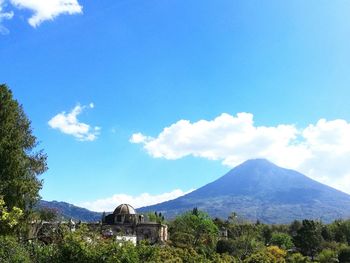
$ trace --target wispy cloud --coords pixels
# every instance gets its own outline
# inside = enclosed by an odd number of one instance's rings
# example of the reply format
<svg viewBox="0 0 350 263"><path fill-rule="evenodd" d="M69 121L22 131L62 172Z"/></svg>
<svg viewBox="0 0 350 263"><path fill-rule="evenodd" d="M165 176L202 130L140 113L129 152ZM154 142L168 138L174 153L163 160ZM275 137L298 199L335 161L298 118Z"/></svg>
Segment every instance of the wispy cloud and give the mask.
<svg viewBox="0 0 350 263"><path fill-rule="evenodd" d="M96 126L92 127L88 124L80 122L77 117L82 113L84 109L89 108L94 108L94 104L90 102L89 106L84 106L78 105L73 108L69 113L63 112L58 114L51 119L50 119L48 123L51 128L57 129L63 133L74 136L77 140L82 141L92 141L96 140L98 136L100 131L100 127Z"/></svg>
<svg viewBox="0 0 350 263"><path fill-rule="evenodd" d="M69 15L82 13L82 7L77 0L10 0L11 4L20 9L26 9L30 10L34 13L28 20L29 24L34 27L38 26L44 21L48 20L52 20L56 17L62 14L69 14Z"/></svg>
<svg viewBox="0 0 350 263"><path fill-rule="evenodd" d="M31 11L32 13L31 17L29 17L28 22L32 27L36 27L40 25L43 21L53 20L57 17L64 14L72 15L77 14L81 14L83 7L79 4L78 0L0 0L0 33L5 34L10 31L4 26L2 22L7 19L11 19L17 11L13 9L19 10L23 9ZM5 6L11 11L4 12L3 10Z"/></svg>
<svg viewBox="0 0 350 263"><path fill-rule="evenodd" d="M147 206L159 203L177 198L186 194L193 191L193 189L189 191L185 192L179 189L172 190L173 191L157 195L152 195L148 193L144 193L137 196L135 196L124 194L116 194L110 197L89 202L84 202L76 205L84 207L90 210L99 212L108 211L113 211L119 204L126 203L131 205L136 208Z"/></svg>
<svg viewBox="0 0 350 263"><path fill-rule="evenodd" d="M142 144L145 150L153 157L174 160L188 156L192 156L221 161L225 165L232 167L248 159L257 158L266 158L282 166L298 170L320 181L350 193L350 185L343 182L350 181L350 138L350 123L344 120L337 120L329 121L322 119L315 124L311 124L304 128L298 128L292 124L283 124L275 126L255 126L252 113L239 113L235 116L223 113L213 120L202 120L192 123L187 120L181 120L167 127L156 137L147 136L141 133L134 133L130 139L132 143Z"/></svg>
<svg viewBox="0 0 350 263"><path fill-rule="evenodd" d="M4 0L0 0L0 34L8 34L9 32L9 30L4 26L3 26L2 22L5 20L9 20L13 18L14 13L11 11L5 12L4 9L5 5L5 1Z"/></svg>

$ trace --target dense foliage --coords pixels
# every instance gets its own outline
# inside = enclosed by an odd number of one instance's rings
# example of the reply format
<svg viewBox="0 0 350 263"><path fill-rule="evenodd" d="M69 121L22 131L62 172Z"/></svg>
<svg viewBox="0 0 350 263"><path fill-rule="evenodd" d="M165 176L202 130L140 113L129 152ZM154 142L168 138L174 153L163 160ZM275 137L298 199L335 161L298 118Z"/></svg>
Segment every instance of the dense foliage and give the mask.
<svg viewBox="0 0 350 263"><path fill-rule="evenodd" d="M0 85L0 183L0 195L3 199L8 210L11 211L16 207L20 209L25 213L39 200L39 191L42 185L41 180L38 179L38 175L42 174L47 169L46 162L46 155L41 151L36 151L37 143L36 137L32 133L30 120L26 117L21 105L13 98L11 90L5 85Z"/></svg>
<svg viewBox="0 0 350 263"><path fill-rule="evenodd" d="M216 243L218 238L218 228L206 213L199 211L194 207L193 211L185 213L177 217L170 225L171 239L174 246L182 248L192 248L205 254L212 252L215 248Z"/></svg>
<svg viewBox="0 0 350 263"><path fill-rule="evenodd" d="M81 263L87 262L194 262L273 263L330 263L335 262L346 263L350 262L350 245L348 241L350 232L350 220L339 220L327 225L320 222L305 220L298 224L294 223L287 225L268 225L257 223L241 222L237 223L230 220L212 220L204 213L200 211L190 211L181 215L170 223L170 241L164 245L151 245L146 242L142 242L136 246L129 243L117 243L111 238L104 238L97 232L90 231L84 224L74 232L71 232L67 226L61 225L49 244L38 240L26 241L19 241L13 236L0 236L0 262L50 262L54 263L63 262ZM227 230L228 238L221 237L219 231L224 225ZM299 224L299 229L294 233L294 226ZM339 242L339 234L341 230L343 234ZM179 236L186 236L186 238L179 238ZM266 235L268 231L272 235Z"/></svg>
<svg viewBox="0 0 350 263"><path fill-rule="evenodd" d="M11 211L8 210L2 197L0 195L0 233L4 234L8 234L12 232L13 228L19 224L19 221L23 215L23 214L22 210L16 207L13 207Z"/></svg>

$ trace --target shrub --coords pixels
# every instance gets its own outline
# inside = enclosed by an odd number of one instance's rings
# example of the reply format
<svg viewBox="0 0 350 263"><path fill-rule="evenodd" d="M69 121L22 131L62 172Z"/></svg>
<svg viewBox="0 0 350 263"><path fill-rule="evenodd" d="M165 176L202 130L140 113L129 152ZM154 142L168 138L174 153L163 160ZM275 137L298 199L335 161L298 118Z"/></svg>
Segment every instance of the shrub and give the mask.
<svg viewBox="0 0 350 263"><path fill-rule="evenodd" d="M217 253L223 254L224 253L233 254L233 253L235 250L235 242L230 239L226 240L219 240L217 243L217 245L216 249Z"/></svg>
<svg viewBox="0 0 350 263"><path fill-rule="evenodd" d="M350 247L347 247L340 249L338 256L339 263L350 263Z"/></svg>
<svg viewBox="0 0 350 263"><path fill-rule="evenodd" d="M311 262L308 257L306 257L299 253L295 253L293 254L288 257L287 258L287 263L311 263Z"/></svg>
<svg viewBox="0 0 350 263"><path fill-rule="evenodd" d="M291 249L294 245L291 236L285 233L280 233L276 232L274 233L273 233L270 241L271 245L275 245L283 249Z"/></svg>
<svg viewBox="0 0 350 263"><path fill-rule="evenodd" d="M4 236L0 236L0 262L3 263L31 263L29 254L24 247L19 244L13 237Z"/></svg>
<svg viewBox="0 0 350 263"><path fill-rule="evenodd" d="M324 249L319 253L318 258L319 263L334 263L338 262L337 253L335 251L328 249Z"/></svg>
<svg viewBox="0 0 350 263"><path fill-rule="evenodd" d="M287 262L285 260L286 252L278 247L274 246L272 246L262 250L261 250L253 254L246 259L245 258L244 263L283 263Z"/></svg>

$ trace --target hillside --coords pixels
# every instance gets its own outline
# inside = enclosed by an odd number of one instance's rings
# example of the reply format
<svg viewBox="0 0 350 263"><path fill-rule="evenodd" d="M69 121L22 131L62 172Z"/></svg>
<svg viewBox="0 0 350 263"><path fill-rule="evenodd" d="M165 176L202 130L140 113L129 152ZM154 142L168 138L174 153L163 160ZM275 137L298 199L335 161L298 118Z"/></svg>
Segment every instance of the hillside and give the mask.
<svg viewBox="0 0 350 263"><path fill-rule="evenodd" d="M102 213L96 212L91 211L87 209L75 206L71 204L65 202L51 201L47 201L41 200L38 205L39 208L47 208L55 210L57 213L59 218L61 219L68 220L66 219L80 220L84 222L96 222L100 220L101 220Z"/></svg>
<svg viewBox="0 0 350 263"><path fill-rule="evenodd" d="M138 209L139 212L154 211L161 212L170 218L195 207L208 212L212 216L225 218L233 211L244 217L253 221L258 219L263 222L268 223L286 223L296 219L302 219L306 218L315 219L319 219L326 222L339 218L350 217L350 195L344 193L315 181L300 173L292 170L282 168L264 159L256 159L247 161L233 169L219 179L200 188L186 195L173 200L150 206Z"/></svg>

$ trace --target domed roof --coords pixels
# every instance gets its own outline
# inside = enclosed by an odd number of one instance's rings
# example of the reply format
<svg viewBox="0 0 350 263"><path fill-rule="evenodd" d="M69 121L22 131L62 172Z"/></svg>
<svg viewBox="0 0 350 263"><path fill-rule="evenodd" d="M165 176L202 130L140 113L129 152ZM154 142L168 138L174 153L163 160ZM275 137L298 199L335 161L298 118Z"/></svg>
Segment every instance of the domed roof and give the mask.
<svg viewBox="0 0 350 263"><path fill-rule="evenodd" d="M136 211L135 210L131 205L127 204L123 204L119 205L114 211L113 214L116 215L123 215L132 214L132 215L136 214Z"/></svg>

